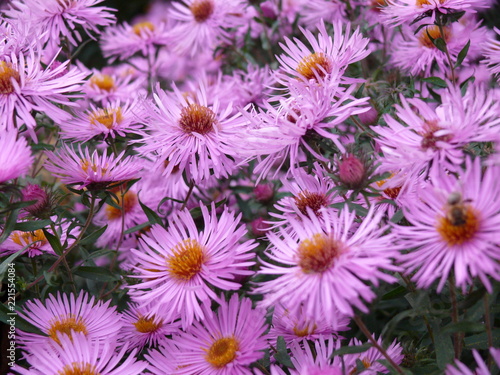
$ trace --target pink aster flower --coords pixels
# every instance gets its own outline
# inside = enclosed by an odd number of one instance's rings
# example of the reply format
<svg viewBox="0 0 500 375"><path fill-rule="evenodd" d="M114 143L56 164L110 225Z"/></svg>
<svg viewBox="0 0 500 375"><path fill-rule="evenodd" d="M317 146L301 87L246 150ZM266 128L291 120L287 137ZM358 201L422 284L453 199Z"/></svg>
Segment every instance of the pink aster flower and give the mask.
<svg viewBox="0 0 500 375"><path fill-rule="evenodd" d="M100 44L104 57L109 58L112 63L117 57L121 60L125 60L135 54L140 52L144 56L154 56L155 52L158 48L167 44L169 40L168 34L170 31L164 22L157 22L143 21L131 25L126 22L120 25L111 26L106 29L100 40Z"/></svg>
<svg viewBox="0 0 500 375"><path fill-rule="evenodd" d="M46 68L42 68L40 56L30 49L28 56L11 54L0 59L0 111L2 115L0 119L0 130L18 128L25 124L32 138L37 139L34 130L37 124L32 111L41 111L58 123L67 119L71 116L58 106L62 105L74 106L70 99L78 96L71 93L79 90L83 82L84 74L73 68L67 71L68 60L56 67L54 61L50 62Z"/></svg>
<svg viewBox="0 0 500 375"><path fill-rule="evenodd" d="M128 350L136 348L141 351L144 347L155 347L162 344L167 340L166 336L178 331L180 327L180 322L170 323L165 322L161 315L150 314L149 309L132 303L130 308L122 313L122 319L124 323L119 335L120 340L128 345Z"/></svg>
<svg viewBox="0 0 500 375"><path fill-rule="evenodd" d="M147 366L147 362L141 361L137 361L135 357L136 351L133 351L129 356L125 358L127 346L125 346L118 352L116 352L116 343L111 339L100 338L99 340L92 340L82 332L77 332L73 331L71 337L64 335L57 335L61 345L55 345L51 346L43 345L36 345L29 348L29 354L26 358L31 368L25 369L16 365L11 369L22 375L44 375L77 374L122 375L133 375L142 374Z"/></svg>
<svg viewBox="0 0 500 375"><path fill-rule="evenodd" d="M326 341L324 337L314 341L314 349L306 342L303 343L295 342L290 345L291 355L291 360L294 366L295 370L290 370L291 375L343 375L347 374L343 370L342 364L338 359L338 357L332 357L333 352L340 348L340 342L330 338ZM285 372L278 371L275 369L277 375L285 374Z"/></svg>
<svg viewBox="0 0 500 375"><path fill-rule="evenodd" d="M282 303L294 314L298 314L299 307L307 319L318 319L323 316L325 321L336 326L339 320L336 311L348 316L354 316L353 306L365 312L369 312L364 302L371 302L376 297L367 282L379 285L379 281L393 282L397 280L383 271L399 269L392 264L392 258L398 254L392 245L392 235L382 236L388 227L380 225L382 213L375 213L372 207L359 225L354 222L356 214L344 208L339 215L330 211L322 211L322 222L309 210L309 217L304 216L299 219L290 218L290 224L293 229L293 236L282 229L277 233L269 233L268 238L271 244L266 254L270 262L260 260L263 265L258 274L279 276L272 280L261 282L254 292L264 294L264 300L260 303L266 307Z"/></svg>
<svg viewBox="0 0 500 375"><path fill-rule="evenodd" d="M389 25L396 26L405 23L410 23L415 20L431 17L430 21L426 20L427 23L433 23L437 14L451 14L463 11L470 13L475 13L475 8L485 8L488 6L486 0L386 0L387 6L382 8L383 16L385 23Z"/></svg>
<svg viewBox="0 0 500 375"><path fill-rule="evenodd" d="M349 64L359 61L368 56L370 52L367 47L369 39L363 37L358 28L351 35L351 25L348 23L344 32L341 22L336 22L333 26L333 36L327 30L324 23L322 22L318 24L319 35L314 36L312 32L301 28L301 30L311 47L308 47L296 37L293 41L285 37L286 44L280 44L286 54L277 57L281 67L281 71L278 76L280 81L286 85L291 81L314 82L322 82L331 80L330 75L333 73L332 79L338 79L337 72L343 74Z"/></svg>
<svg viewBox="0 0 500 375"><path fill-rule="evenodd" d="M309 29L313 29L324 20L325 22L333 24L337 22L347 23L348 19L346 11L346 4L339 0L310 0L304 2L300 14L299 23L304 25Z"/></svg>
<svg viewBox="0 0 500 375"><path fill-rule="evenodd" d="M114 341L122 325L119 315L114 307L109 306L110 301L104 302L98 301L82 290L78 296L57 293L57 297L51 294L44 302L37 299L25 303L21 316L43 332L45 336L21 331L19 336L23 345L29 347L39 344L47 344L56 342L60 344L65 336L73 337L77 332L92 340L105 339L110 342Z"/></svg>
<svg viewBox="0 0 500 375"><path fill-rule="evenodd" d="M346 374L356 373L357 365L357 360L360 360L363 364L365 369L359 374L368 375L377 375L383 373L389 373L390 370L384 365L378 361L381 360L385 360L385 358L376 347L373 347L361 353L353 354L347 354L342 357L346 368ZM398 365L403 361L404 355L402 352L403 348L401 346L395 339L385 350L389 357ZM355 338L349 342L349 346L360 346L365 344ZM378 338L377 343L382 347L382 338Z"/></svg>
<svg viewBox="0 0 500 375"><path fill-rule="evenodd" d="M118 135L124 137L128 133L136 131L142 127L139 123L139 118L137 108L137 100L121 104L116 100L100 107L90 103L88 108L75 110L72 118L66 121L59 123L61 130L61 137L64 139L73 139L79 141L87 141L93 138L101 135L105 138L110 137L114 138Z"/></svg>
<svg viewBox="0 0 500 375"><path fill-rule="evenodd" d="M140 142L145 144L139 148L139 152L149 156L153 153L157 155L157 164L169 163L164 171L164 175L170 175L175 170L185 171L189 179L197 183L207 179L212 175L216 178L227 178L236 167L236 151L233 145L234 139L242 133L247 122L239 113L232 115L232 105L222 106L217 98L213 99L213 105L208 105L208 99L203 84L193 97L183 95L174 84L172 92L166 92L157 87L157 92L154 96L156 107L152 103L146 104L145 114L150 116L145 122L147 127Z"/></svg>
<svg viewBox="0 0 500 375"><path fill-rule="evenodd" d="M483 63L487 64L489 69L491 73L497 75L497 79L500 83L500 41L495 40L493 37L488 39L488 40L484 45L484 53L485 59ZM496 34L500 35L500 29L494 28Z"/></svg>
<svg viewBox="0 0 500 375"><path fill-rule="evenodd" d="M479 158L474 161L466 159L466 171L460 171L458 176L444 174L441 169L431 175L430 185L424 189L420 189L420 199L408 203L404 210L405 218L413 225L396 227L401 248L410 250L400 256L400 262L419 288L429 288L434 281L439 279L437 291L441 291L451 273L454 274L456 285L464 290L478 277L491 294L492 288L489 277L500 281L500 261L498 229L500 218L499 186L497 182L498 167L490 167L482 174Z"/></svg>
<svg viewBox="0 0 500 375"><path fill-rule="evenodd" d="M103 154L99 154L96 149L91 155L87 146L83 151L79 143L77 152L68 145L64 145L57 153L51 152L47 153L48 159L45 164L45 168L59 178L65 184L75 184L80 188L86 187L90 190L95 189L103 189L111 184L136 178L142 168L142 164L132 156L125 156L125 150L117 156Z"/></svg>
<svg viewBox="0 0 500 375"><path fill-rule="evenodd" d="M173 44L174 51L180 54L190 54L190 56L194 56L206 50L212 50L219 43L230 38L229 29L245 25L247 21L245 17L247 5L245 1L239 0L184 0L177 2L173 2L170 15L177 23L170 32L170 36Z"/></svg>
<svg viewBox="0 0 500 375"><path fill-rule="evenodd" d="M455 360L454 364L447 364L445 375L489 375L492 373L488 367L477 350L473 349L472 352L475 360L478 366L475 370L471 370L463 363L457 360ZM491 356L499 367L500 365L500 349L490 348L489 351Z"/></svg>
<svg viewBox="0 0 500 375"><path fill-rule="evenodd" d="M17 130L13 129L8 131L0 131L0 183L2 183L25 175L29 171L34 160L31 150L25 138L18 134Z"/></svg>
<svg viewBox="0 0 500 375"><path fill-rule="evenodd" d="M336 326L328 323L325 318L321 316L314 319L308 318L302 313L302 309L294 310L295 313L280 304L274 306L272 325L268 335L270 342L274 345L278 337L281 335L287 344L298 341L305 340L316 340L329 337L339 338L338 331L345 331L349 330L350 319L339 314Z"/></svg>
<svg viewBox="0 0 500 375"><path fill-rule="evenodd" d="M194 322L193 326L186 332L174 337L174 341L178 348L174 353L177 360L177 367L173 374L184 375L198 374L217 375L251 375L250 364L262 358L267 345L264 334L267 327L265 321L264 311L252 309L252 303L250 299L244 298L240 301L237 294L233 294L228 303L221 298L220 306L216 314L209 305L203 307L203 313L205 317L202 322ZM164 374L164 372L152 372L156 374Z"/></svg>
<svg viewBox="0 0 500 375"><path fill-rule="evenodd" d="M59 41L66 39L75 47L84 40L79 30L80 28L88 35L93 38L93 34L100 34L99 27L109 26L115 22L115 17L109 12L114 10L107 7L94 7L104 0L15 0L10 3L13 9L7 12L9 16L18 20L18 22L32 24L38 29L40 33L44 32L43 42L47 42L50 46L54 47L58 45Z"/></svg>
<svg viewBox="0 0 500 375"><path fill-rule="evenodd" d="M439 165L446 169L456 170L463 160L463 147L470 142L488 142L495 138L500 120L498 113L500 109L499 105L490 91L480 87L471 86L462 98L459 88L451 87L441 93L442 104L435 109L422 100L415 98L408 99L401 97L401 106L396 105L396 115L400 122L389 115L383 115L388 127L377 126L371 129L381 136L378 140L385 157L385 166L386 170L400 171L410 174L429 169L431 165Z"/></svg>
<svg viewBox="0 0 500 375"><path fill-rule="evenodd" d="M137 303L146 304L155 301L152 312L164 311L164 320L169 321L181 316L183 329L191 325L193 320L205 317L200 305L218 299L213 287L225 290L237 290L241 285L233 281L236 276L246 276L252 274L248 267L254 264L251 250L258 245L253 241L239 242L246 232L245 226L239 226L241 213L237 218L225 208L218 220L214 204L210 210L201 204L201 208L204 224L204 230L199 232L189 211L185 210L174 213L169 217L169 226L167 230L158 225L154 225L148 234L143 236L140 241L140 251L132 250L136 256L138 264L136 277L142 279L141 283L129 286L133 298Z"/></svg>

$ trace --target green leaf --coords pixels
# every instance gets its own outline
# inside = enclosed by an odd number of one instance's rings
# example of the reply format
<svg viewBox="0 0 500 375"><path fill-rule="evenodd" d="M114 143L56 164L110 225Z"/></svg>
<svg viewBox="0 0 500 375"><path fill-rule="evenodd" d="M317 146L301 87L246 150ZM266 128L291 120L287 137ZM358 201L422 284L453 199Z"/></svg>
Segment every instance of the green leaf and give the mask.
<svg viewBox="0 0 500 375"><path fill-rule="evenodd" d="M464 340L465 344L465 348L470 349L481 349L485 350L489 349L488 338L487 332L466 337ZM500 347L500 329L497 328L492 330L493 343L493 347Z"/></svg>
<svg viewBox="0 0 500 375"><path fill-rule="evenodd" d="M403 219L404 215L403 211L401 210L399 210L394 213L395 214L391 217L390 221L396 224L400 222Z"/></svg>
<svg viewBox="0 0 500 375"><path fill-rule="evenodd" d="M107 255L111 253L113 253L116 251L109 249L105 249L101 250L95 251L89 254L85 257L85 261L86 261L99 257Z"/></svg>
<svg viewBox="0 0 500 375"><path fill-rule="evenodd" d="M47 336L35 326L28 322L15 312L9 310L9 309L5 304L1 303L0 306L0 321L8 325L15 321L15 327L25 332L33 333L38 335ZM9 319L13 319L10 322Z"/></svg>
<svg viewBox="0 0 500 375"><path fill-rule="evenodd" d="M148 222L141 224L135 226L124 231L124 234L128 234L133 233L137 231L139 231L145 228L154 224L148 221Z"/></svg>
<svg viewBox="0 0 500 375"><path fill-rule="evenodd" d="M11 211L8 217L4 226L2 235L0 237L0 243L2 243L6 240L13 230L17 222L18 210L15 210Z"/></svg>
<svg viewBox="0 0 500 375"><path fill-rule="evenodd" d="M100 228L82 239L80 242L81 245L85 245L95 243L98 238L104 233L108 226L109 225L105 225L105 226Z"/></svg>
<svg viewBox="0 0 500 375"><path fill-rule="evenodd" d="M453 323L449 324L442 329L441 331L444 335L445 333L466 332L472 332L476 333L479 332L483 332L485 331L485 327L483 324L474 322L462 321L461 322Z"/></svg>
<svg viewBox="0 0 500 375"><path fill-rule="evenodd" d="M81 266L76 269L73 273L78 276L88 279L96 281L100 281L104 282L115 281L120 277L110 272L108 269L99 267Z"/></svg>
<svg viewBox="0 0 500 375"><path fill-rule="evenodd" d="M33 151L45 151L43 150L53 151L55 150L55 146L53 145L42 143L38 142L40 143L34 144L32 144L31 147Z"/></svg>
<svg viewBox="0 0 500 375"><path fill-rule="evenodd" d="M426 77L428 78L423 78L422 81L425 82L430 83L436 86L444 88L447 87L447 83L442 78L436 77Z"/></svg>
<svg viewBox="0 0 500 375"><path fill-rule="evenodd" d="M294 368L293 364L287 350L286 344L282 336L279 336L277 340L277 353L274 354L274 359L275 357L276 361L285 366L289 368Z"/></svg>
<svg viewBox="0 0 500 375"><path fill-rule="evenodd" d="M26 232L34 231L40 229L42 229L48 226L52 223L52 221L47 219L48 220L38 220L23 222L19 222L15 224L14 230L18 230Z"/></svg>
<svg viewBox="0 0 500 375"><path fill-rule="evenodd" d="M62 245L59 240L56 236L50 233L45 229L43 229L43 232L46 238L54 251L57 255L62 255L63 251L63 249Z"/></svg>
<svg viewBox="0 0 500 375"><path fill-rule="evenodd" d="M444 370L447 364L452 362L454 357L454 349L452 341L450 335L442 332L439 326L439 321L434 321L430 324L434 333L434 344L436 355L436 361L439 369Z"/></svg>
<svg viewBox="0 0 500 375"><path fill-rule="evenodd" d="M382 300L388 300L392 299L397 298L407 293L407 288L401 285L388 292L381 297Z"/></svg>
<svg viewBox="0 0 500 375"><path fill-rule="evenodd" d="M443 52L446 52L447 48L445 40L441 37L435 39L431 39L428 30L427 33L429 37L432 41L436 48Z"/></svg>
<svg viewBox="0 0 500 375"><path fill-rule="evenodd" d="M8 268L10 263L11 263L28 248L31 244L28 244L23 248L16 252L12 254L5 259L3 261L0 265L0 280L3 280L4 275Z"/></svg>
<svg viewBox="0 0 500 375"><path fill-rule="evenodd" d="M150 222L156 224L162 224L162 221L158 214L156 213L151 209L145 205L139 200L140 205L147 217Z"/></svg>
<svg viewBox="0 0 500 375"><path fill-rule="evenodd" d="M470 39L460 52L457 57L457 60L455 64L455 67L459 67L460 66L467 55L470 45L471 42Z"/></svg>
<svg viewBox="0 0 500 375"><path fill-rule="evenodd" d="M335 356L338 356L348 354L354 354L361 353L366 351L372 347L372 343L366 343L362 345L346 346L336 350L332 353L331 358Z"/></svg>

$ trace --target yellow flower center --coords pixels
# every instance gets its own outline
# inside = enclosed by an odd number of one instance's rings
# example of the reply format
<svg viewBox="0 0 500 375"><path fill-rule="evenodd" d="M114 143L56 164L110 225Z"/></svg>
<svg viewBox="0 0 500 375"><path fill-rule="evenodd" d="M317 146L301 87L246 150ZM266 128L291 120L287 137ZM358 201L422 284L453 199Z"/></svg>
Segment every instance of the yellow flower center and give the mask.
<svg viewBox="0 0 500 375"><path fill-rule="evenodd" d="M423 5L432 5L435 3L428 0L416 0L416 6L422 9ZM438 1L442 4L444 1L445 0L440 0Z"/></svg>
<svg viewBox="0 0 500 375"><path fill-rule="evenodd" d="M186 107L183 107L181 111L181 115L179 123L184 132L190 134L194 132L203 135L213 131L215 125L217 121L215 113L210 109L204 106L196 104L190 104Z"/></svg>
<svg viewBox="0 0 500 375"><path fill-rule="evenodd" d="M196 0L191 4L190 9L194 17L196 22L201 23L205 22L213 13L214 9L214 4L212 0Z"/></svg>
<svg viewBox="0 0 500 375"><path fill-rule="evenodd" d="M300 325L295 325L293 329L293 331L297 337L305 337L314 333L317 328L317 326L315 323L311 324L310 323L306 323L303 327L298 326Z"/></svg>
<svg viewBox="0 0 500 375"><path fill-rule="evenodd" d="M20 83L20 76L18 72L14 69L10 63L4 61L0 61L0 94L4 94L6 95L10 94L15 91L14 86L12 82L13 79Z"/></svg>
<svg viewBox="0 0 500 375"><path fill-rule="evenodd" d="M163 321L160 319L155 321L155 316L153 315L152 317L148 318L141 316L140 315L137 321L138 322L133 323L137 331L141 333L150 333L155 332L163 326Z"/></svg>
<svg viewBox="0 0 500 375"><path fill-rule="evenodd" d="M313 211L316 216L320 216L319 210L323 207L325 207L328 205L328 201L325 195L320 193L316 193L305 190L305 191L300 192L298 196L294 197L295 204L299 210L303 215L307 215L307 206Z"/></svg>
<svg viewBox="0 0 500 375"><path fill-rule="evenodd" d="M449 246L460 245L473 238L478 231L480 222L477 214L471 206L467 204L459 203L460 204L450 205L447 209L446 216L439 216L436 228L441 237Z"/></svg>
<svg viewBox="0 0 500 375"><path fill-rule="evenodd" d="M298 65L297 69L296 69L299 74L308 80L312 79L323 78L332 71L332 64L328 57L322 52L316 52L302 59Z"/></svg>
<svg viewBox="0 0 500 375"><path fill-rule="evenodd" d="M82 363L74 362L70 365L65 365L62 371L58 371L58 375L100 375L100 374L95 366L89 363Z"/></svg>
<svg viewBox="0 0 500 375"><path fill-rule="evenodd" d="M118 202L115 202L119 208L109 205L106 206L106 215L108 220L115 220L121 218L122 215L129 212L137 205L138 201L137 195L132 191L128 190L123 196L118 192L117 196L118 198Z"/></svg>
<svg viewBox="0 0 500 375"><path fill-rule="evenodd" d="M105 108L96 110L89 114L89 119L91 124L97 127L98 123L103 125L110 130L114 126L121 123L123 119L122 113L120 107L113 109L109 109Z"/></svg>
<svg viewBox="0 0 500 375"><path fill-rule="evenodd" d="M101 75L97 74L99 75L95 75L90 79L90 83L98 88L110 92L115 86L113 77L110 76L105 74Z"/></svg>
<svg viewBox="0 0 500 375"><path fill-rule="evenodd" d="M150 32L154 31L155 27L154 26L151 22L146 21L144 22L140 22L135 24L132 28L133 33L139 36L145 31L150 31Z"/></svg>
<svg viewBox="0 0 500 375"><path fill-rule="evenodd" d="M81 166L82 170L86 173L89 173L89 168L95 173L97 173L98 169L99 169L97 165L96 165L94 161L90 161L86 159L81 159ZM101 176L105 176L103 175L107 172L107 168L101 168Z"/></svg>
<svg viewBox="0 0 500 375"><path fill-rule="evenodd" d="M44 234L42 229L39 229L32 232L24 232L16 231L11 234L11 240L18 245L23 247L31 243L34 243L30 246L42 246L48 242Z"/></svg>
<svg viewBox="0 0 500 375"><path fill-rule="evenodd" d="M175 246L172 250L172 255L168 257L166 261L171 275L175 279L182 281L189 281L200 272L206 260L203 247L199 244L197 240L191 239L186 239Z"/></svg>
<svg viewBox="0 0 500 375"><path fill-rule="evenodd" d="M448 27L443 27L444 36L442 36L439 27L434 25L435 26L430 26L425 28L420 32L419 39L420 44L425 47L430 48L437 48L432 41L439 38L443 38L447 43L450 36L450 31Z"/></svg>
<svg viewBox="0 0 500 375"><path fill-rule="evenodd" d="M207 361L215 368L221 368L225 366L236 358L236 353L239 348L239 344L237 340L233 337L223 337L225 338L218 339L210 346L205 357Z"/></svg>
<svg viewBox="0 0 500 375"><path fill-rule="evenodd" d="M302 268L303 272L308 274L313 273L322 273L329 269L333 265L335 261L342 253L342 248L340 243L326 234L318 233L313 236L313 238L304 240L298 245L298 256L299 260L298 265Z"/></svg>
<svg viewBox="0 0 500 375"><path fill-rule="evenodd" d="M86 325L82 318L78 317L73 314L69 314L65 316L61 316L52 323L48 331L48 336L50 337L59 344L61 344L59 339L57 335L58 332L62 333L71 337L71 331L80 332L86 335L88 333Z"/></svg>

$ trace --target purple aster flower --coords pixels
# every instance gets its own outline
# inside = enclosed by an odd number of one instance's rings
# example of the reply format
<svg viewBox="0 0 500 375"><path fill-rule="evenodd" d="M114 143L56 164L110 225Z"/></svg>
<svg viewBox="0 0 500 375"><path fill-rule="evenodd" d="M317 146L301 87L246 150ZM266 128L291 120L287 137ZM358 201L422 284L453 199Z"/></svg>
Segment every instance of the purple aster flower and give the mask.
<svg viewBox="0 0 500 375"><path fill-rule="evenodd" d="M297 341L306 340L317 340L321 338L332 337L339 338L338 331L345 331L349 330L350 319L339 314L336 326L328 323L324 317L320 316L315 319L307 318L301 309L292 311L278 303L274 308L273 315L272 326L269 332L269 341L274 345L278 337L282 336L287 344Z"/></svg>
<svg viewBox="0 0 500 375"><path fill-rule="evenodd" d="M486 8L489 3L485 0L386 0L387 5L382 8L384 22L389 25L396 26L405 23L410 23L417 19L431 17L430 21L426 20L427 23L433 23L437 13L444 14L456 13L461 11L465 11L471 13L475 13L475 8Z"/></svg>
<svg viewBox="0 0 500 375"><path fill-rule="evenodd" d="M415 98L408 99L401 97L401 106L396 105L396 115L400 122L389 115L383 115L388 127L377 126L371 129L381 136L378 141L385 156L385 169L411 174L430 169L430 165L439 165L446 169L456 170L463 160L463 147L470 142L488 142L495 138L500 120L498 116L500 108L491 91L471 85L463 98L459 88L451 87L441 93L442 104L435 109L422 100Z"/></svg>
<svg viewBox="0 0 500 375"><path fill-rule="evenodd" d="M169 163L164 171L164 175L170 175L175 170L185 171L189 179L197 183L207 179L212 175L216 178L227 178L236 167L236 151L233 145L234 138L238 136L243 132L247 122L239 113L232 115L232 105L220 106L217 98L213 99L213 105L209 105L204 85L200 85L200 89L192 97L183 95L174 84L172 93L164 91L158 87L157 92L154 96L156 105L146 104L145 114L150 116L145 120L147 128L140 142L145 144L138 149L140 153L150 156L152 152L157 155L157 164Z"/></svg>
<svg viewBox="0 0 500 375"><path fill-rule="evenodd" d="M30 49L28 56L12 54L8 56L3 56L0 60L0 111L2 115L0 121L0 130L18 128L25 124L32 138L37 139L34 130L37 124L32 112L36 110L44 113L55 121L60 122L68 119L70 115L59 107L61 105L74 106L70 99L78 96L71 93L79 90L85 75L74 67L67 71L68 61L56 66L54 60L43 70L39 55Z"/></svg>
<svg viewBox="0 0 500 375"><path fill-rule="evenodd" d="M44 33L43 41L49 43L49 48L56 47L60 40L67 39L72 45L76 46L84 40L78 29L82 29L88 35L93 38L93 34L100 34L99 27L103 27L111 25L115 22L115 16L109 12L115 10L107 7L95 7L95 5L104 1L102 0L15 0L10 3L13 8L7 12L9 16L18 20L18 22L31 24L39 30L39 33Z"/></svg>
<svg viewBox="0 0 500 375"><path fill-rule="evenodd" d="M303 216L299 220L294 218L289 219L293 235L281 229L278 233L267 233L271 245L266 254L270 261L260 260L263 265L258 274L279 276L272 280L261 282L254 292L264 294L264 300L260 303L266 307L282 303L295 315L300 308L307 319L319 319L323 317L327 323L338 326L339 318L333 311L338 310L344 315L354 316L353 306L364 312L369 312L364 303L372 301L376 296L366 281L379 286L379 281L394 282L395 278L383 271L389 270L394 271L400 269L392 264L392 258L398 254L392 245L392 235L383 235L387 230L386 226L380 225L381 213L375 213L373 206L359 225L354 222L356 214L346 208L341 211L340 216L330 211L322 210L322 222L309 210L309 217Z"/></svg>
<svg viewBox="0 0 500 375"><path fill-rule="evenodd" d="M23 136L18 134L17 130L13 129L8 131L0 131L0 183L2 183L25 175L29 171L34 160L31 150L26 140Z"/></svg>
<svg viewBox="0 0 500 375"><path fill-rule="evenodd" d="M174 213L169 217L169 226L167 230L155 224L147 235L142 236L139 251L132 250L136 256L138 265L136 269L138 273L136 277L142 279L141 283L129 286L134 301L141 304L147 304L155 300L152 312L157 313L162 310L165 321L171 321L181 315L182 325L185 328L192 324L193 320L204 318L204 313L201 304L209 304L211 300L218 300L214 287L224 290L236 290L242 286L234 281L236 276L248 276L254 272L247 269L254 264L251 250L258 245L253 241L239 242L246 232L245 226L239 225L241 216L236 217L225 208L218 220L214 204L210 210L201 204L204 228L200 233L189 211L185 210Z"/></svg>
<svg viewBox="0 0 500 375"><path fill-rule="evenodd" d="M220 306L216 314L208 304L202 307L205 318L199 322L194 322L193 326L186 332L174 337L174 341L179 350L173 352L177 362L177 367L174 373L180 375L202 374L213 375L251 375L250 364L262 358L267 345L264 334L267 328L265 321L264 311L252 309L252 303L250 299L244 298L240 301L237 294L233 294L228 303L221 298ZM150 370L155 374L165 374L161 367Z"/></svg>
<svg viewBox="0 0 500 375"><path fill-rule="evenodd" d="M491 37L484 45L484 53L485 59L483 63L487 64L489 69L491 73L497 75L497 79L500 83L500 42ZM494 28L496 34L500 35L500 29Z"/></svg>
<svg viewBox="0 0 500 375"><path fill-rule="evenodd" d="M346 24L348 21L346 10L346 4L339 0L309 0L303 2L302 8L300 14L299 23L306 26L307 29L314 29L323 21L333 24L339 22Z"/></svg>
<svg viewBox="0 0 500 375"><path fill-rule="evenodd" d="M434 281L439 279L437 291L441 291L451 273L454 274L456 285L464 290L473 282L475 278L479 278L489 292L493 292L488 276L500 281L500 261L498 229L500 222L500 201L498 197L500 193L497 178L499 172L498 167L490 167L482 174L479 158L474 161L466 159L466 171L460 171L458 177L443 173L441 169L432 174L429 185L420 190L420 198L409 202L404 208L405 218L413 225L396 227L400 246L408 251L400 256L400 262L419 288L429 288Z"/></svg>
<svg viewBox="0 0 500 375"><path fill-rule="evenodd" d="M125 346L118 352L116 352L116 343L112 338L106 339L92 340L83 333L73 331L71 337L64 335L57 335L61 345L35 345L30 347L29 354L26 358L31 368L25 369L16 365L11 369L22 375L49 375L72 374L127 375L135 375L142 374L147 366L147 362L141 361L137 361L135 357L136 351L134 350L126 359L125 357L127 346Z"/></svg>
<svg viewBox="0 0 500 375"><path fill-rule="evenodd" d="M45 168L59 178L65 184L76 184L80 189L85 187L91 190L107 188L111 184L116 183L136 178L142 168L142 163L131 156L125 156L125 150L117 156L102 154L101 156L96 149L91 155L87 146L83 151L79 143L77 152L68 145L63 145L61 149L56 153L52 152L47 152L48 159L45 164Z"/></svg>
<svg viewBox="0 0 500 375"><path fill-rule="evenodd" d="M478 366L475 370L471 370L463 363L457 360L455 360L454 364L447 364L445 375L489 375L491 374L490 370L484 361L481 357L477 350L473 349L472 352L475 360ZM499 367L500 365L500 349L490 348L489 351L491 356Z"/></svg>
<svg viewBox="0 0 500 375"><path fill-rule="evenodd" d="M320 339L314 341L314 349L306 342L301 343L295 342L290 345L291 355L291 360L296 370L290 370L291 375L343 375L347 374L343 370L342 363L338 362L338 357L332 357L333 352L340 348L340 342L335 340L332 338L325 340L327 338L320 337ZM284 372L276 371L276 375L286 374Z"/></svg>
<svg viewBox="0 0 500 375"><path fill-rule="evenodd" d="M110 342L114 341L120 329L123 324L115 308L109 306L110 301L104 302L98 301L82 290L78 296L57 293L57 297L51 294L44 302L37 299L27 302L23 307L22 317L46 334L43 336L21 331L19 337L25 347L30 348L36 344L46 344L56 342L61 345L61 339L66 336L73 337L77 332L92 340L106 339Z"/></svg>
<svg viewBox="0 0 500 375"><path fill-rule="evenodd" d="M121 104L116 100L100 107L90 103L88 108L75 110L74 116L69 120L59 123L61 130L61 137L64 139L73 139L79 141L87 141L93 138L101 135L105 138L110 137L114 138L118 135L124 137L128 133L136 131L143 127L139 123L139 118L137 108L137 100Z"/></svg>

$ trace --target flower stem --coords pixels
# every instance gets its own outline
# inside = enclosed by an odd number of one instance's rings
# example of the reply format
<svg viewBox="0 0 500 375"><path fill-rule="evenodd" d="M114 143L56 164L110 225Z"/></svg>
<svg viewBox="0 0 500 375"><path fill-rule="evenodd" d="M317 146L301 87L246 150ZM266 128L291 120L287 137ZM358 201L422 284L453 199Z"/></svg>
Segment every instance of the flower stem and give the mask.
<svg viewBox="0 0 500 375"><path fill-rule="evenodd" d="M380 352L396 371L400 374L404 374L403 370L394 361L388 354L385 349L382 348L374 338L362 320L359 316L355 315L353 319L363 333L377 350Z"/></svg>
<svg viewBox="0 0 500 375"><path fill-rule="evenodd" d="M454 282L454 278L451 274L447 282L449 282L450 298L452 307L451 316L452 321L454 324L458 323L458 316L459 318L458 309L456 295L456 291ZM459 360L462 351L461 344L460 334L457 332L453 334L454 347L455 353L455 358Z"/></svg>
<svg viewBox="0 0 500 375"><path fill-rule="evenodd" d="M486 293L483 299L485 315L485 324L487 335L488 347L491 348L493 347L493 339L491 321L489 303L489 295L490 294ZM492 359L491 352L489 352L488 357L488 368L491 368L492 363Z"/></svg>
<svg viewBox="0 0 500 375"><path fill-rule="evenodd" d="M186 197L182 206L181 207L180 211L184 210L184 208L186 208L188 201L193 191L194 186L195 184L193 180L191 180L189 184L189 189L187 193Z"/></svg>

